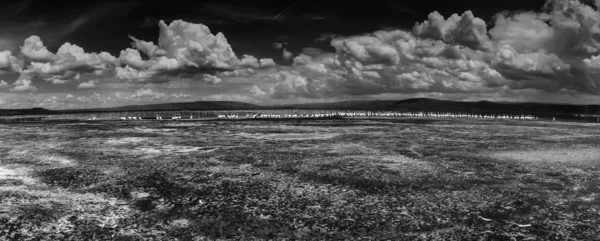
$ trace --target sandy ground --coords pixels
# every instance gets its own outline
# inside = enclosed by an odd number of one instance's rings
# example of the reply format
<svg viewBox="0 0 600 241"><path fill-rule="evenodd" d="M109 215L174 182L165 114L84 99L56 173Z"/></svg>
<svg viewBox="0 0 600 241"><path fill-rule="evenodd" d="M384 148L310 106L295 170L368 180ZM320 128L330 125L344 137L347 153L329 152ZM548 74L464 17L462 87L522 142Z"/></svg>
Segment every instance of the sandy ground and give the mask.
<svg viewBox="0 0 600 241"><path fill-rule="evenodd" d="M0 180L0 185L5 186L7 185L5 184L1 184L5 181L11 180L13 179L18 180L22 180L23 185L32 185L36 183L35 179L28 176L28 173L30 169L30 167L24 165L14 164L7 164L9 165L4 165L0 166Z"/></svg>
<svg viewBox="0 0 600 241"><path fill-rule="evenodd" d="M376 149L370 148L366 145L363 143L337 143L326 146L329 150L326 152L331 153L336 153L348 155L349 154L378 154L381 152L380 151Z"/></svg>
<svg viewBox="0 0 600 241"><path fill-rule="evenodd" d="M530 162L561 162L570 163L568 162L577 163L600 163L600 148L582 148L574 149L566 148L560 149L547 149L524 151L505 151L492 153L489 155L493 158L503 160L512 160Z"/></svg>
<svg viewBox="0 0 600 241"><path fill-rule="evenodd" d="M148 128L134 128L134 130L141 132L146 132L144 133L153 132L172 132L177 131L177 129L169 128L162 128L158 129Z"/></svg>
<svg viewBox="0 0 600 241"><path fill-rule="evenodd" d="M240 133L236 135L248 138L257 139L280 140L306 140L317 139L321 140L326 139L330 139L339 135L338 133L299 133L277 134L260 134L244 133Z"/></svg>
<svg viewBox="0 0 600 241"><path fill-rule="evenodd" d="M127 137L125 138L112 138L105 141L106 144L120 145L134 143L138 143L140 142L145 141L149 138L133 137Z"/></svg>
<svg viewBox="0 0 600 241"><path fill-rule="evenodd" d="M148 154L152 154L173 153L178 153L201 152L210 152L214 151L218 149L218 147L207 147L189 146L167 145L161 145L160 147L152 146L144 146L138 147L134 150Z"/></svg>

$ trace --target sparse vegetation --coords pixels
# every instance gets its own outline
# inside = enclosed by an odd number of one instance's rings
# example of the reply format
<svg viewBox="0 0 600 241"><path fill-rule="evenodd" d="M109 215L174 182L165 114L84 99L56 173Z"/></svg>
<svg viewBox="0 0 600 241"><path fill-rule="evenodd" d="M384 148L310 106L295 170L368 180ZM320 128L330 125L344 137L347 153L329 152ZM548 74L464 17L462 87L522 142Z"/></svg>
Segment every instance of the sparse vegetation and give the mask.
<svg viewBox="0 0 600 241"><path fill-rule="evenodd" d="M15 240L169 240L256 239L299 240L600 240L600 131L598 124L557 123L501 120L379 119L248 121L143 122L45 123L15 123L0 126L0 239Z"/></svg>

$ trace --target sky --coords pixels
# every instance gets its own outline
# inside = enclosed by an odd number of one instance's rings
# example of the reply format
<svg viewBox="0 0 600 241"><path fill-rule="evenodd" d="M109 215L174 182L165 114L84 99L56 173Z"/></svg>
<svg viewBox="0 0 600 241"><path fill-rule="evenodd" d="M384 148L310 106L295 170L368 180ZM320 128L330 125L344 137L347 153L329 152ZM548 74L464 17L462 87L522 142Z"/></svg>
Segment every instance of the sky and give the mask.
<svg viewBox="0 0 600 241"><path fill-rule="evenodd" d="M200 100L237 101L265 105L353 100L402 99L420 97L467 101L480 100L600 104L600 0L524 0L514 1L422 0L418 1L376 0L366 2L338 1L201 1L181 0L159 1L20 1L4 1L0 14L0 108L8 109L41 107L51 109L97 108L141 104L196 101Z"/></svg>

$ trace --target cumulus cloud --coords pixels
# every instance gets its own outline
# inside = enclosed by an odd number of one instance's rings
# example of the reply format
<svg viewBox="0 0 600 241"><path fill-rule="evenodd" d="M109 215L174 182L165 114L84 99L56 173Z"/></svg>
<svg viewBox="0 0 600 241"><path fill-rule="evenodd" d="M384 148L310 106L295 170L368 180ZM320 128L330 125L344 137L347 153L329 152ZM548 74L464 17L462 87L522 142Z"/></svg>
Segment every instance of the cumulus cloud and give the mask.
<svg viewBox="0 0 600 241"><path fill-rule="evenodd" d="M218 82L214 73L216 72L229 71L245 67L270 67L275 65L272 59L258 59L254 56L244 55L242 59L238 58L225 37L222 33L212 34L209 28L202 24L189 23L181 20L176 20L167 25L162 19L159 23L159 37L157 45L152 42L148 42L131 37L134 47L148 56L149 60L143 60L139 52L132 49L127 49L121 52L120 61L125 64L125 68L120 67L116 69L117 77L123 79L145 81L153 77L166 75L170 76L193 75L197 73L208 74L215 77L204 77L199 79L214 83Z"/></svg>
<svg viewBox="0 0 600 241"><path fill-rule="evenodd" d="M134 91L136 92L128 93L116 92L114 96L118 99L127 100L146 100L159 99L167 97L169 97L170 96L164 93L158 92L148 88L141 88L141 89Z"/></svg>
<svg viewBox="0 0 600 241"><path fill-rule="evenodd" d="M597 53L600 49L600 40L596 37L600 32L600 13L591 7L577 0L548 0L544 7L545 12L524 12L515 14L508 12L503 12L496 15L495 20L495 27L490 29L489 33L495 41L509 44L519 51L531 51L544 50L561 56L574 55L585 55L593 53Z"/></svg>
<svg viewBox="0 0 600 241"><path fill-rule="evenodd" d="M142 60L142 59L141 55L137 49L134 49L128 48L126 49L121 51L120 54L119 59L120 63L133 68L140 69L146 67L146 61Z"/></svg>
<svg viewBox="0 0 600 241"><path fill-rule="evenodd" d="M287 60L291 59L293 57L293 53L284 48L282 50L282 54L284 59Z"/></svg>
<svg viewBox="0 0 600 241"><path fill-rule="evenodd" d="M12 54L10 51L6 50L7 51L0 51L0 71L8 72L12 72L19 71L20 69L20 64L18 59L14 56Z"/></svg>
<svg viewBox="0 0 600 241"><path fill-rule="evenodd" d="M151 72L147 71L142 71L135 69L132 68L128 66L123 67L125 68L120 67L116 67L115 70L115 77L120 79L129 80L140 80L140 82L144 82L149 78L153 76Z"/></svg>
<svg viewBox="0 0 600 241"><path fill-rule="evenodd" d="M34 91L38 90L36 89L38 88L32 85L32 81L28 79L19 79L13 84L13 88L10 89L10 91L17 92Z"/></svg>
<svg viewBox="0 0 600 241"><path fill-rule="evenodd" d="M255 84L250 90L251 93L256 96L263 96L267 95L267 92L266 92L257 86Z"/></svg>
<svg viewBox="0 0 600 241"><path fill-rule="evenodd" d="M253 56L249 55L243 55L243 57L240 61L239 65L242 67L266 68L270 67L275 66L275 62L271 59L267 58L260 59L260 60Z"/></svg>
<svg viewBox="0 0 600 241"><path fill-rule="evenodd" d="M398 64L400 60L398 50L388 43L384 42L386 40L379 36L367 36L358 36L334 39L331 43L336 49L339 54L345 56L355 59L361 63L368 64L380 64L380 63L393 65L394 64ZM378 33L384 33L383 31Z"/></svg>
<svg viewBox="0 0 600 241"><path fill-rule="evenodd" d="M342 36L335 34L324 34L316 40L328 42L335 51L331 52L315 48L305 48L295 55L288 51L284 42L273 43L273 48L281 50L284 59L293 61L290 66L279 66L271 59L242 54L238 56L222 33L213 34L206 25L176 20L168 24L160 20L158 40L154 42L141 40L131 36L131 47L123 49L116 58L107 53L87 53L79 46L69 43L63 44L56 53L51 53L39 37L33 36L25 40L18 57L8 51L0 52L0 69L2 73L10 71L21 73L20 79L11 86L12 91L36 90L32 81L44 80L56 84L66 83L79 78L89 81L88 75L95 75L95 79L113 77L129 84L166 83L176 79L190 84L194 81L212 84L224 84L220 91L246 91L241 94L216 94L210 98L255 100L260 99L293 100L352 99L358 96L408 95L441 96L466 96L474 93L478 96L501 98L495 95L509 95L537 93L600 95L600 11L577 0L549 0L540 11L499 12L489 24L494 26L488 30L486 22L469 11L453 14L446 18L437 12L432 12L425 21L417 22L411 30L387 30L353 36ZM150 89L141 89L133 93L121 93L114 98L130 100L172 98L171 94L156 92ZM95 82L85 82L81 85L89 85Z"/></svg>
<svg viewBox="0 0 600 241"><path fill-rule="evenodd" d="M76 87L79 89L86 89L95 88L95 81L91 80L90 81L81 83Z"/></svg>
<svg viewBox="0 0 600 241"><path fill-rule="evenodd" d="M31 62L23 69L17 71L28 78L39 77L55 84L64 84L70 80L80 78L80 74L93 74L104 70L111 69L117 61L115 57L106 52L96 53L86 53L83 48L67 42L60 46L56 54L53 54L49 52L38 37L32 36L26 40L21 49L21 53Z"/></svg>
<svg viewBox="0 0 600 241"><path fill-rule="evenodd" d="M71 94L70 93L66 95L65 98L66 99L71 99L76 98Z"/></svg>
<svg viewBox="0 0 600 241"><path fill-rule="evenodd" d="M293 65L266 79L273 86L260 89L275 99L343 97L392 93L435 93L442 94L475 93L482 95L512 91L538 90L547 93L560 93L565 92L600 95L600 39L594 36L600 35L600 12L576 0L549 0L543 12L498 13L494 19L496 25L488 32L485 21L474 16L472 12L466 11L462 15L454 14L447 19L437 12L431 13L427 21L415 24L411 32L397 30L379 31L369 34L345 37L332 35L323 36L322 40L329 41L337 52L333 53L309 51L294 58Z"/></svg>
<svg viewBox="0 0 600 241"><path fill-rule="evenodd" d="M155 56L155 51L159 49L153 42L149 42L141 40L138 39L132 36L128 37L133 41L132 46L146 54L149 58ZM165 54L163 50L159 50L161 51L156 52L156 54L159 55Z"/></svg>
<svg viewBox="0 0 600 241"><path fill-rule="evenodd" d="M0 70L18 72L22 75L21 79L35 80L42 79L55 84L63 84L78 78L83 74L96 75L102 75L108 71L112 71L117 79L132 81L141 83L154 82L168 82L170 77L197 79L209 83L216 84L222 81L216 74L228 70L234 70L242 68L268 68L276 66L274 60L265 58L261 59L245 54L241 60L236 56L224 35L220 33L213 35L206 25L189 23L177 19L168 25L164 21L159 22L160 33L158 43L140 40L130 36L133 48L124 49L117 58L106 52L94 53L86 53L82 47L66 42L54 53L50 52L38 36L31 36L25 40L21 49L21 53L26 63L22 63L8 51L0 52ZM15 89L27 89L26 85Z"/></svg>
<svg viewBox="0 0 600 241"><path fill-rule="evenodd" d="M456 14L451 15L447 20L439 13L436 11L428 15L428 20L420 24L416 24L413 30L416 36L424 38L430 38L443 41L447 43L456 44L460 44L475 49L480 49L485 50L491 48L491 44L487 33L486 24L484 20L475 17L471 11L466 11L460 16Z"/></svg>
<svg viewBox="0 0 600 241"><path fill-rule="evenodd" d="M159 42L160 50L164 51L166 57L177 60L181 67L228 68L234 67L239 61L236 56L224 35L220 33L213 35L208 27L204 25L190 23L179 20L175 20L168 25L163 21L159 22L160 33Z"/></svg>
<svg viewBox="0 0 600 241"><path fill-rule="evenodd" d="M553 46L552 41L555 41L556 37L554 28L553 28L545 22L551 17L546 14L540 14L532 12L525 12L516 14L512 14L507 12L503 12L495 15L495 21L494 28L490 29L489 33L494 40L502 44L507 44L519 51L531 51L546 50L555 52L559 46Z"/></svg>
<svg viewBox="0 0 600 241"><path fill-rule="evenodd" d="M600 34L600 14L590 6L576 0L548 0L545 5L545 8L549 10L550 22L555 29L555 31L559 40L566 39L568 44L576 51L580 51L590 53L595 53L599 51L600 41L597 36ZM564 35L561 39L560 35Z"/></svg>
<svg viewBox="0 0 600 241"><path fill-rule="evenodd" d="M58 57L54 54L47 50L42 41L38 36L33 35L25 39L23 46L21 48L21 53L27 58L32 61L41 62L51 62L57 60Z"/></svg>
<svg viewBox="0 0 600 241"><path fill-rule="evenodd" d="M69 82L67 79L62 78L62 76L53 76L46 78L43 80L50 82L54 84L65 84Z"/></svg>
<svg viewBox="0 0 600 241"><path fill-rule="evenodd" d="M204 82L213 84L217 84L221 82L223 80L218 77L214 75L204 74L202 74L201 77Z"/></svg>
<svg viewBox="0 0 600 241"><path fill-rule="evenodd" d="M7 82L3 80L0 80L0 88L8 88L9 86Z"/></svg>

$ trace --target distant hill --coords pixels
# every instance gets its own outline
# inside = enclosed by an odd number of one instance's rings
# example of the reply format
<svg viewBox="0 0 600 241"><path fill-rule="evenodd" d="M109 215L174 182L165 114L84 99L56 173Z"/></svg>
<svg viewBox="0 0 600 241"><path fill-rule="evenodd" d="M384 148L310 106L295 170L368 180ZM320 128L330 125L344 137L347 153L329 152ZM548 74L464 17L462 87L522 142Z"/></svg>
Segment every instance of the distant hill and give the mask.
<svg viewBox="0 0 600 241"><path fill-rule="evenodd" d="M265 108L265 107L247 103L228 101L197 101L195 102L167 103L159 104L137 105L132 105L116 107L106 108L80 109L56 110L49 110L41 108L23 109L0 109L0 116L13 115L27 115L50 114L80 113L101 112L115 112L138 111L152 111L171 110L175 111L188 110L237 110L252 109Z"/></svg>
<svg viewBox="0 0 600 241"><path fill-rule="evenodd" d="M54 111L42 108L33 108L29 109L0 109L0 116L22 115L35 115L52 114L57 112L55 111Z"/></svg>
<svg viewBox="0 0 600 241"><path fill-rule="evenodd" d="M226 101L204 101L140 105L132 105L109 108L83 109L73 110L49 110L41 108L25 109L0 109L0 115L24 115L45 114L62 113L107 112L144 111L154 111L171 110L175 111L192 110L198 111L235 110L295 109L317 109L340 110L360 110L383 111L419 111L442 112L494 113L515 114L533 114L550 116L551 115L573 115L577 114L596 115L600 115L600 105L578 105L562 104L540 103L518 103L483 101L474 102L454 101L423 98L413 98L402 100L379 100L357 101L347 101L327 103L294 104L286 105L263 106L240 102Z"/></svg>
<svg viewBox="0 0 600 241"><path fill-rule="evenodd" d="M473 102L442 100L423 98L414 98L402 100L384 100L362 101L349 101L330 103L302 104L282 106L279 107L319 109L323 108L328 109L345 109L368 110L395 110L418 111L459 112L479 112L483 113L488 112L517 113L585 113L589 114L596 113L600 114L600 105L582 105L560 104L545 103L501 102L483 101Z"/></svg>
<svg viewBox="0 0 600 241"><path fill-rule="evenodd" d="M228 101L198 101L194 102L169 103L159 104L137 105L132 105L110 108L104 108L100 110L104 111L133 111L156 110L230 110L251 109L264 108L264 107L252 104L240 102ZM90 109L96 111L100 109Z"/></svg>

